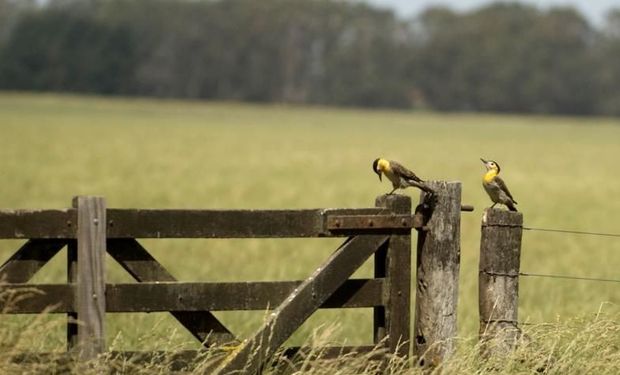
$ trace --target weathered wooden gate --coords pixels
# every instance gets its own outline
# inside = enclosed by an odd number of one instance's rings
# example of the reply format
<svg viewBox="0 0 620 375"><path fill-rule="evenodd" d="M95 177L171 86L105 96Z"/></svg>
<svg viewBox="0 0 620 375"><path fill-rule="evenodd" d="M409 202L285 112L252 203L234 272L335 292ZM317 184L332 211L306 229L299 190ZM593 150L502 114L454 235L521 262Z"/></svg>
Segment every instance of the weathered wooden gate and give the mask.
<svg viewBox="0 0 620 375"><path fill-rule="evenodd" d="M242 369L246 372L258 371L295 330L319 308L374 308L374 341L367 346L333 348L327 351L336 354L348 352L366 352L382 341L388 352L407 357L410 347L411 229L414 225L410 198L402 195L378 196L375 208L353 209L266 210L159 210L107 209L104 198L97 197L76 197L70 210L0 210L0 239L27 239L26 243L0 267L1 289L15 291L35 287L44 294L16 302L9 312L17 314L39 313L53 305L52 313L68 314L67 333L68 350L84 361L106 351L104 319L105 312L169 312L190 332L207 347L220 343L234 342L238 347L213 371L224 373ZM136 240L146 238L272 238L277 237L342 237L346 240L329 258L306 279L301 281L211 283L179 282ZM239 310L263 310L269 306L276 306L262 327L250 337L240 341L210 311ZM66 245L67 249L67 284L28 284L33 275ZM138 283L106 284L104 259L107 251ZM362 264L374 254L374 279L348 279Z"/></svg>

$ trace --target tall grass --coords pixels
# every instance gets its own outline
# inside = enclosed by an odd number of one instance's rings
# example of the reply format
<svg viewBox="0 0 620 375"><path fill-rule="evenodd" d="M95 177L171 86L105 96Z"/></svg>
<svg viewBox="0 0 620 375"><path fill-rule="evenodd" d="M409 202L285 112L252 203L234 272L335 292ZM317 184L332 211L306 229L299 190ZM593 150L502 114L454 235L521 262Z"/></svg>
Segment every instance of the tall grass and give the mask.
<svg viewBox="0 0 620 375"><path fill-rule="evenodd" d="M456 357L469 368L450 367L456 371L482 369L468 344L477 332L477 267L481 211L490 204L479 183L483 168L478 157L493 158L502 166L502 174L519 204L527 226L618 232L620 215L620 180L617 176L617 164L620 159L620 123L617 119L423 113L211 103L18 94L0 94L0 208L56 208L69 206L72 195L105 195L110 207L167 208L261 208L372 207L376 196L391 190L385 180L382 185L370 169L371 161L379 155L401 161L424 178L463 181L463 202L476 206L476 212L462 215L462 262L460 286L459 333L467 349ZM177 278L187 281L304 279L339 245L335 239L249 240L156 240L140 241ZM585 333L571 329L576 316L586 317L582 330L602 329L590 317L606 301L609 330L618 314L618 284L521 278L519 319L539 326L543 338L558 337L558 343L539 350L556 352L570 336L579 341ZM524 232L522 270L532 272L616 278L620 252L620 241L607 238ZM167 314L107 314L107 342L122 350L162 349L162 341L175 348L199 347ZM318 311L289 342L302 345L317 327L335 321L340 323L329 339L353 345L370 343L372 315L370 309ZM217 312L217 316L241 338L254 331L262 322L262 312ZM63 316L47 318L51 328L36 332L45 350L63 349ZM34 278L33 282L65 282L64 250ZM132 279L110 258L106 260L108 282L127 282ZM39 318L3 316L3 324L30 327ZM0 261L9 257L21 241L0 241ZM371 267L366 265L355 277L371 276ZM522 370L515 364L514 369L502 368L517 373ZM417 191L404 191L417 199Z"/></svg>

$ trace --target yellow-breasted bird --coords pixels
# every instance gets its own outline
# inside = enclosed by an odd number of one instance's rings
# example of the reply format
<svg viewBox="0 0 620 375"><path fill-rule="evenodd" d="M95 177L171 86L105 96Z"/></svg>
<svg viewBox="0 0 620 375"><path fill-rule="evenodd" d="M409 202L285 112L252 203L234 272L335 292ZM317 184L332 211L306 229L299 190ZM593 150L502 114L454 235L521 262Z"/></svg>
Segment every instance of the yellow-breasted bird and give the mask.
<svg viewBox="0 0 620 375"><path fill-rule="evenodd" d="M494 203L491 207L492 208L498 203L506 205L510 211L517 211L515 206L517 203L512 196L505 183L498 175L500 172L500 166L495 161L482 159L479 159L483 162L486 168L486 172L483 177L483 186L489 196Z"/></svg>
<svg viewBox="0 0 620 375"><path fill-rule="evenodd" d="M388 179L392 182L393 190L388 194L392 194L397 189L403 189L410 186L416 187L426 192L433 194L434 192L431 188L427 186L423 180L418 177L415 173L401 165L400 163L382 158L378 158L374 160L372 167L374 172L378 174L380 181L382 180L382 174L385 174Z"/></svg>

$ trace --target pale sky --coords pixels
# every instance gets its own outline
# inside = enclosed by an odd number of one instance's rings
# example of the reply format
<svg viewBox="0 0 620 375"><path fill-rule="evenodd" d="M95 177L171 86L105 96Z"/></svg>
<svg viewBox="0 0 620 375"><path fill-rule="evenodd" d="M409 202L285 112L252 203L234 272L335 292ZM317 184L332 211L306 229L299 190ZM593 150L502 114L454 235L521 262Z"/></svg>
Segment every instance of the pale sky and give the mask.
<svg viewBox="0 0 620 375"><path fill-rule="evenodd" d="M456 10L469 10L494 2L491 0L364 0L370 3L383 7L394 8L400 16L408 16L413 15L430 6L435 5L446 5ZM570 5L576 8L592 22L598 24L603 22L606 11L612 7L616 7L620 8L620 0L524 0L520 0L519 2L531 4L543 8L554 6Z"/></svg>

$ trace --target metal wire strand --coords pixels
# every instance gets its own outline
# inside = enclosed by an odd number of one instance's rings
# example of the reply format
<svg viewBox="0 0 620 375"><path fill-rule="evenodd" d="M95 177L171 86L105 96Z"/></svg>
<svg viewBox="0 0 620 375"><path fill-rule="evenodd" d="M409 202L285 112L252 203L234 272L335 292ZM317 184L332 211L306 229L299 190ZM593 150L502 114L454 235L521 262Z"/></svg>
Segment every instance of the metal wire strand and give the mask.
<svg viewBox="0 0 620 375"><path fill-rule="evenodd" d="M551 278L560 279L577 280L588 281L609 282L616 283L620 283L619 279L594 278L586 277L571 276L563 275L543 274L533 273L519 272L519 276L532 277Z"/></svg>
<svg viewBox="0 0 620 375"><path fill-rule="evenodd" d="M569 230L555 229L544 228L526 227L525 226L521 228L524 230L535 231L552 232L572 234L585 235L599 236L610 237L616 237L620 238L620 234L594 232Z"/></svg>

